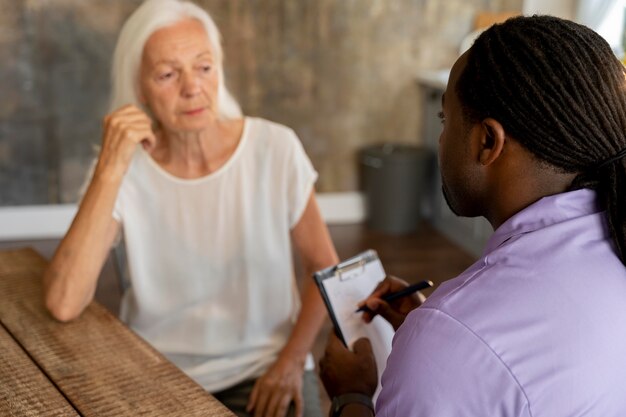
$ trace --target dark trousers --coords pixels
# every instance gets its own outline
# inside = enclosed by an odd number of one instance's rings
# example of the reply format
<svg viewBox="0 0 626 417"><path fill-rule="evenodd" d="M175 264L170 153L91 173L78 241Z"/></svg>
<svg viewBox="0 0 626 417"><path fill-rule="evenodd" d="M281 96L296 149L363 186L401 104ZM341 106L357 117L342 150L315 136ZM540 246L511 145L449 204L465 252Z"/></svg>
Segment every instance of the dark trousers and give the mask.
<svg viewBox="0 0 626 417"><path fill-rule="evenodd" d="M247 380L228 389L211 394L239 417L252 417L252 415L246 412L246 406L256 380ZM319 392L319 387L316 373L313 371L305 371L303 381L304 417L322 417ZM295 417L295 406L291 404L288 410L287 417Z"/></svg>

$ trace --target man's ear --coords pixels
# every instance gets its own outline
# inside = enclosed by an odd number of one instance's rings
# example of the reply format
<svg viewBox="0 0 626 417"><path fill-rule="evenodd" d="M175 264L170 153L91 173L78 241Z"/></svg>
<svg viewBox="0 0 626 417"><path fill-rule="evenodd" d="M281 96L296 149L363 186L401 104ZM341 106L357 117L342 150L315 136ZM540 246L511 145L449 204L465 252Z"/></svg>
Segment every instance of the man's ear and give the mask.
<svg viewBox="0 0 626 417"><path fill-rule="evenodd" d="M479 161L484 166L490 165L502 155L506 138L506 134L502 125L496 120L492 118L486 118L481 123L482 136L480 153L479 154Z"/></svg>

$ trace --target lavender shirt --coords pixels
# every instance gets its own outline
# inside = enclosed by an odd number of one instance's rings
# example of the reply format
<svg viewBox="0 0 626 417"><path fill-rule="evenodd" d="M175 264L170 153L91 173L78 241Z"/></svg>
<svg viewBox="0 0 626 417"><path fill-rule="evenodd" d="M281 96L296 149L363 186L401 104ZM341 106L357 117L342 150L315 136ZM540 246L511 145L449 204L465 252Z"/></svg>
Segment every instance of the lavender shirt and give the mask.
<svg viewBox="0 0 626 417"><path fill-rule="evenodd" d="M441 285L423 305L411 313L395 335L392 352L382 379L383 388L377 404L377 417L471 417L504 416L569 417L577 416L626 417L626 269L618 259L607 230L605 213L598 208L595 193L590 190L580 190L544 198L515 215L497 229L489 241L483 257L458 277Z"/></svg>

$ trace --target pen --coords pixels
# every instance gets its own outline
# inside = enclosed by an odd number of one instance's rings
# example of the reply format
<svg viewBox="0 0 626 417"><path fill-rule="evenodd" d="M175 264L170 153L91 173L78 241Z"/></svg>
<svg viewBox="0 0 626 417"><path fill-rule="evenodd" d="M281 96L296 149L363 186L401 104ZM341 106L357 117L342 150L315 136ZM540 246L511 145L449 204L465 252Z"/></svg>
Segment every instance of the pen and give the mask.
<svg viewBox="0 0 626 417"><path fill-rule="evenodd" d="M426 289L433 286L432 281L426 280L420 282L416 284L411 285L404 289L400 291L382 296L381 299L388 303L389 303L397 299L414 293L421 290ZM365 304L355 311L356 313L365 311L369 310Z"/></svg>

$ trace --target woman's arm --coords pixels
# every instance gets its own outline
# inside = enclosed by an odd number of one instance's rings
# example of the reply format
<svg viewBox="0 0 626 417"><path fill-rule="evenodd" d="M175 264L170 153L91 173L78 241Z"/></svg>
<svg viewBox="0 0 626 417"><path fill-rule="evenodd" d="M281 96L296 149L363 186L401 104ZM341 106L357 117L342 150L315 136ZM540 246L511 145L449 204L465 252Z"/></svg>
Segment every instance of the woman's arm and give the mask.
<svg viewBox="0 0 626 417"><path fill-rule="evenodd" d="M148 148L154 147L155 139L151 129L151 121L142 111L132 106L126 106L105 118L102 148L91 182L69 230L57 249L43 277L45 305L54 317L61 321L68 321L76 318L91 301L94 295L98 276L112 244L120 228L119 224L111 217L120 186L138 143L144 142Z"/></svg>
<svg viewBox="0 0 626 417"><path fill-rule="evenodd" d="M323 323L327 316L327 312L320 294L312 278L313 273L338 263L339 260L326 225L323 220L313 192L300 220L292 232L292 239L302 261L304 278L302 300L302 307L299 316L289 340L280 354L301 359L303 363L315 340Z"/></svg>
<svg viewBox="0 0 626 417"><path fill-rule="evenodd" d="M301 218L291 233L293 243L301 258L305 277L302 298L302 307L294 328L287 343L281 351L277 360L264 376L257 381L250 398L248 410L254 409L254 416L284 416L290 402L294 401L296 408L296 416L301 416L303 408L302 391L302 378L305 360L327 315L320 295L311 277L314 272L335 264L339 261L327 228L321 216L314 194L312 193Z"/></svg>
<svg viewBox="0 0 626 417"><path fill-rule="evenodd" d="M77 318L85 307L90 303L94 295L98 276L112 244L119 230L119 225L111 216L119 185L95 175L94 176L77 214L70 228L57 249L52 260L45 272L43 280L46 307L57 320L68 321Z"/></svg>

